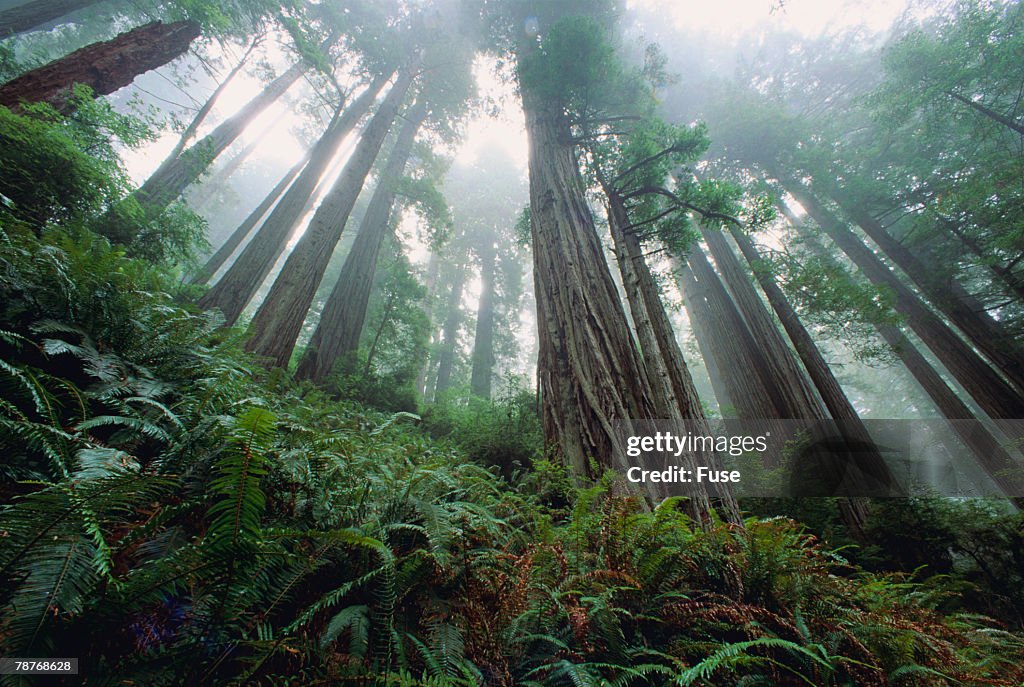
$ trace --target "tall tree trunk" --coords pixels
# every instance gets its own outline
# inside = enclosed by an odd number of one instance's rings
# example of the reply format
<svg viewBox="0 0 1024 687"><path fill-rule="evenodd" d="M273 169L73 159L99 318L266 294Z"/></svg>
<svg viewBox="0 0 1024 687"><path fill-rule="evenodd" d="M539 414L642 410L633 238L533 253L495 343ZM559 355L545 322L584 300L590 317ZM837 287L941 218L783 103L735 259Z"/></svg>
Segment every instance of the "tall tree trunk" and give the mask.
<svg viewBox="0 0 1024 687"><path fill-rule="evenodd" d="M492 390L492 378L495 360L494 347L494 331L495 309L494 303L496 252L493 236L488 235L485 243L479 248L481 291L477 311L476 326L472 356L472 368L470 385L472 394L481 398L490 399Z"/></svg>
<svg viewBox="0 0 1024 687"><path fill-rule="evenodd" d="M676 263L673 268L677 285L683 297L691 332L708 375L720 414L723 418L736 416L736 408L730 393L731 384L726 381L725 374L719 366L719 357L711 343L713 338L710 332L708 305L703 294L687 290L683 272L690 269L683 263ZM692 275L685 275L688 280L692 280ZM696 284L695 280L688 283Z"/></svg>
<svg viewBox="0 0 1024 687"><path fill-rule="evenodd" d="M919 350L895 325L880 324L874 327L936 406L942 416L948 420L951 428L971 451L982 467L997 486L1020 508L1024 503L1020 495L1024 493L1024 481L1019 477L1020 467L991 432L987 430L971 409L946 382L938 372ZM827 251L803 229L799 232L811 240L810 245L815 252L824 255ZM792 212L783 206L784 213L794 227L800 226Z"/></svg>
<svg viewBox="0 0 1024 687"><path fill-rule="evenodd" d="M576 474L594 477L591 460L624 472L627 468L625 447L615 423L631 433L630 420L653 420L659 417L647 376L632 339L626 317L607 266L586 197L569 123L562 102L525 87L521 89L529 142L529 164L531 227L540 348L539 371L545 436L548 442L557 445L564 460ZM711 507L707 494L699 491L689 504L695 517L705 519Z"/></svg>
<svg viewBox="0 0 1024 687"><path fill-rule="evenodd" d="M953 376L967 391L984 411L995 419L1016 419L1024 417L1024 399L973 350L937 316L905 285L893 273L872 251L798 182L786 182L786 189L805 208L816 222L873 283L891 289L896 299L896 309L907 317L909 324Z"/></svg>
<svg viewBox="0 0 1024 687"><path fill-rule="evenodd" d="M262 33L253 39L243 55L235 65L219 83L213 92L199 110L179 137L178 141L168 155L167 159L177 158L196 134L199 128L212 110L220 96L231 83L243 67L252 53L263 39Z"/></svg>
<svg viewBox="0 0 1024 687"><path fill-rule="evenodd" d="M990 119L1003 125L1020 134L1024 135L1024 124L1001 114L979 102L972 100L952 91L945 91L949 96L966 105Z"/></svg>
<svg viewBox="0 0 1024 687"><path fill-rule="evenodd" d="M427 292L424 307L424 311L431 326L431 351L434 343L433 304L436 294L440 263L436 252L431 251L428 261L425 283ZM433 361L433 354L424 358L415 384L423 400L427 402L427 377Z"/></svg>
<svg viewBox="0 0 1024 687"><path fill-rule="evenodd" d="M963 400L953 391L911 341L894 325L876 325L877 330L938 408L944 417L949 420L952 429L972 452L986 473L1005 494L1011 495L1014 503L1020 508L1024 504L1024 480L1020 478L1021 465L1010 456L993 434L986 429Z"/></svg>
<svg viewBox="0 0 1024 687"><path fill-rule="evenodd" d="M200 187L216 188L232 176L258 147L262 141L262 136L254 136L252 140L247 143L225 163L211 172ZM267 130L272 130L284 118L282 113L281 118L277 118ZM204 207L202 202L195 202L191 205L196 208Z"/></svg>
<svg viewBox="0 0 1024 687"><path fill-rule="evenodd" d="M434 393L434 399L450 388L457 344L458 332L463 320L461 306L462 296L466 275L466 268L459 265L456 276L451 288L446 319L443 328L441 347L438 357L438 367Z"/></svg>
<svg viewBox="0 0 1024 687"><path fill-rule="evenodd" d="M119 35L108 41L94 43L22 75L0 86L0 104L15 109L21 101L48 103L62 113L69 113L71 106L69 96L73 85L79 83L89 86L95 96L107 95L129 84L141 74L164 65L182 55L200 34L200 24L188 20L167 24L153 22Z"/></svg>
<svg viewBox="0 0 1024 687"><path fill-rule="evenodd" d="M641 354L641 359L651 386L651 397L659 417L678 421L684 418L680 400L676 398L667 365L656 339L650 314L641 292L638 258L643 261L642 253L638 255L626 246L626 233L630 223L627 211L619 193L604 180L599 170L598 176L606 197L609 229L615 246L615 254L635 333ZM687 412L694 411L690 407Z"/></svg>
<svg viewBox="0 0 1024 687"><path fill-rule="evenodd" d="M740 250L790 339L831 417L836 421L839 432L848 442L869 446L873 445L872 438L857 411L843 390L820 351L781 289L770 275L763 270L761 257L750 238L738 227L732 226L731 232ZM876 452L860 451L858 455L859 467L880 482L894 483L891 472L881 455ZM867 515L867 503L856 498L840 505L844 508L844 519L853 526L855 532L862 531Z"/></svg>
<svg viewBox="0 0 1024 687"><path fill-rule="evenodd" d="M735 304L699 246L694 246L688 256L689 272L683 271L683 289L691 316L701 318L703 327L711 336L711 340L701 345L702 350L708 347L716 357L718 368L723 372L728 394L733 401L740 418L750 420L783 418L788 410L785 400L773 385L767 374L768 364L763 351L758 346ZM690 310L691 303L696 307Z"/></svg>
<svg viewBox="0 0 1024 687"><path fill-rule="evenodd" d="M1024 390L1024 357L1013 335L1007 332L1005 326L991 317L977 298L968 292L956 278L950 275L941 275L926 265L897 240L872 216L859 205L833 196L838 207L863 230L902 271L915 283L934 306L962 331L974 346L991 360L995 367L1020 390Z"/></svg>
<svg viewBox="0 0 1024 687"><path fill-rule="evenodd" d="M732 234L772 307L787 333L831 416L853 427L859 425L858 433L862 439L869 436L857 412L841 387L811 336L801 322L799 317L774 279L762 269L762 258L750 238L740 229L732 227Z"/></svg>
<svg viewBox="0 0 1024 687"><path fill-rule="evenodd" d="M156 218L208 169L211 163L234 142L237 138L256 118L281 97L308 71L309 67L304 60L300 60L266 86L261 92L238 111L193 145L177 155L166 158L157 169L131 196L141 206L146 221ZM319 45L319 50L325 51L340 38L341 33L335 32Z"/></svg>
<svg viewBox="0 0 1024 687"><path fill-rule="evenodd" d="M382 314L381 321L375 333L367 352L367 357L363 371L363 376L368 377L371 373L373 361L376 355L378 345L385 329L390 321L398 295L393 291L389 296Z"/></svg>
<svg viewBox="0 0 1024 687"><path fill-rule="evenodd" d="M407 114L388 159L379 174L377 184L362 220L357 235L336 282L324 306L320 319L296 371L297 378L321 381L327 376L338 359L357 350L364 324L380 250L391 229L391 217L398 185L412 151L416 135L427 114L426 102L421 99Z"/></svg>
<svg viewBox="0 0 1024 687"><path fill-rule="evenodd" d="M645 258L642 244L635 231L630 228L629 216L620 194L607 183L602 183L609 205L609 224L616 247L616 255L623 269L623 276L634 321L640 320L650 334L643 337L652 341L645 353L658 361L668 383L669 402L677 408L680 417L695 424L698 432L707 429L706 418L688 366L676 339L676 335L661 298L660 288Z"/></svg>
<svg viewBox="0 0 1024 687"><path fill-rule="evenodd" d="M245 219L190 280L192 284L206 284L224 264L261 220L275 205L277 201L288 188L308 162L309 158L308 154L287 172L257 207L253 209Z"/></svg>
<svg viewBox="0 0 1024 687"><path fill-rule="evenodd" d="M0 40L15 34L24 32L47 23L81 9L97 3L102 0L34 0L15 6L0 12Z"/></svg>
<svg viewBox="0 0 1024 687"><path fill-rule="evenodd" d="M370 109L379 91L387 80L380 76L332 122L311 151L309 161L264 222L257 233L220 280L198 302L203 309L219 308L224 314L228 325L234 324L267 277L285 248L321 178L335 156L345 138Z"/></svg>
<svg viewBox="0 0 1024 687"><path fill-rule="evenodd" d="M660 289L646 261L640 239L632 229L628 213L621 195L597 172L608 202L608 219L624 287L658 411L664 417L683 422L688 431L701 435L710 435L711 431L688 367L661 299ZM730 495L719 505L729 514L735 509ZM682 460L693 465L698 463L697 456L684 456ZM703 460L717 462L717 456L710 453L703 456Z"/></svg>
<svg viewBox="0 0 1024 687"><path fill-rule="evenodd" d="M243 132L245 128L267 108L284 94L306 71L306 65L298 62L275 79L236 113L221 123L211 132L177 156L167 158L160 166L132 195L145 211L147 219L152 219L160 215L190 185L197 180L215 159Z"/></svg>
<svg viewBox="0 0 1024 687"><path fill-rule="evenodd" d="M824 419L829 416L809 384L804 371L800 366L750 282L748 276L720 230L701 225L701 231L724 281L732 295L738 309L759 348L763 349L768 366L765 370L769 383L778 388L786 406L784 418L797 419Z"/></svg>
<svg viewBox="0 0 1024 687"><path fill-rule="evenodd" d="M253 319L252 336L246 343L247 350L266 356L275 366L286 367L308 311L335 247L340 238L359 193L418 71L418 63L403 70L363 132L356 147L337 180L317 210L307 230L299 240Z"/></svg>

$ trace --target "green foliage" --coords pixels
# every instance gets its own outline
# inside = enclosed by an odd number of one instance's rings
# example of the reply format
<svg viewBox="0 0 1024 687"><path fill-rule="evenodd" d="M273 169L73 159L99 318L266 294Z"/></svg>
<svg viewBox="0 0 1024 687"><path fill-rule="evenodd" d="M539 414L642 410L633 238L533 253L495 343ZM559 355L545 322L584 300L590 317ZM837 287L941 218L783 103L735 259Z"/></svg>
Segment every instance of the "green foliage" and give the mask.
<svg viewBox="0 0 1024 687"><path fill-rule="evenodd" d="M3 197L0 218L21 222L38 230L52 222L81 222L105 209L127 191L128 182L111 141L114 135L131 147L152 138L152 131L140 120L117 114L103 101L94 101L86 87L79 86L75 94L76 110L70 118L63 117L45 103L26 106L20 115L0 106L0 135L5 143L0 150L0 193Z"/></svg>
<svg viewBox="0 0 1024 687"><path fill-rule="evenodd" d="M130 115L118 114L104 99L94 100L87 87L77 86L75 93L75 110L66 118L45 104L27 105L19 115L0 106L0 133L5 143L0 152L0 222L6 225L20 224L38 233L53 224L81 227L86 225L115 242L125 245L132 255L154 261L188 261L205 243L206 222L179 202L158 218L149 220L136 201L123 199L132 187L115 146L115 140L131 148L153 139L155 132L152 122Z"/></svg>
<svg viewBox="0 0 1024 687"><path fill-rule="evenodd" d="M510 383L504 393L494 401L471 397L464 403L454 398L443 398L434 403L424 414L424 426L433 437L449 439L474 460L483 465L497 467L508 478L530 468L540 456L543 448L543 435L537 410L537 400L535 395Z"/></svg>
<svg viewBox="0 0 1024 687"><path fill-rule="evenodd" d="M799 308L802 319L810 325L819 327L824 334L849 345L857 360L867 363L880 364L892 363L895 354L875 333L876 326L896 326L902 321L894 309L895 296L890 289L872 284L858 278L840 261L821 250L819 245L813 238L807 241L794 240L789 242L788 250L765 256L761 264L754 267L777 276L784 291L795 307Z"/></svg>
<svg viewBox="0 0 1024 687"><path fill-rule="evenodd" d="M568 110L581 111L589 107L590 96L598 97L604 85L618 81L620 67L614 57L614 48L607 40L606 28L598 20L588 16L574 16L561 19L553 24L543 35L538 48L519 60L519 77L522 87L544 99L556 99L564 103Z"/></svg>
<svg viewBox="0 0 1024 687"><path fill-rule="evenodd" d="M1021 522L981 506L895 501L877 506L869 535L875 545L841 555L787 518L751 518L742 524L693 523L678 497L649 508L610 474L576 485L562 464L545 457L536 397L513 389L497 401L443 399L425 412L422 426L413 410L412 380L427 352L423 293L400 254L380 270L363 345L355 363L346 360L327 389L292 384L283 369L268 373L240 350L241 333L183 306L171 273L128 254L83 226L123 191L115 170L82 159L76 125L44 115L0 122L23 137L0 174L36 179L56 160L73 178L17 200L0 231L0 655L74 655L95 684L209 685L343 684L353 682L397 685L1016 685L1024 681L1024 640L978 611L1019 628ZM541 38L522 75L528 88L555 88L555 79L569 77L568 107L579 135L599 115L623 111L597 91L633 73L607 60L609 17L556 21L559 13L572 15L587 3L510 3L537 12ZM665 149L674 149L622 177L637 184L663 184L676 171L675 201L771 220L767 201L745 199L738 185L704 181L691 169L706 143L703 128L671 128L648 118L635 127L636 135L590 152L615 176ZM131 255L180 256L199 230L188 218L157 226L130 245ZM804 288L837 298L860 283L826 264ZM187 3L208 13L211 26L228 25L249 10L231 3ZM375 9L374 3L345 2L350 12L415 24L414 17ZM356 20L346 39L371 44L380 26ZM644 68L652 81L663 80L664 69L655 53ZM885 312L885 294L854 291ZM16 209L38 207L37 216L14 218ZM436 189L426 188L425 202L436 210Z"/></svg>
<svg viewBox="0 0 1024 687"><path fill-rule="evenodd" d="M422 308L425 290L412 272L408 259L403 254L382 257L374 276L373 296L370 301L359 349L354 357L338 361L326 387L341 398L353 400L384 411L415 411L417 406L414 385L421 361L426 356L429 340L429 321Z"/></svg>
<svg viewBox="0 0 1024 687"><path fill-rule="evenodd" d="M172 303L162 274L94 239L51 233L39 239L27 233L3 235L0 439L7 460L0 481L0 647L7 655L77 655L91 680L153 684L303 684L361 679L396 684L705 684L844 685L955 680L968 684L1019 685L1024 642L981 617L942 615L949 596L904 577L863 572L784 519L695 527L673 498L648 511L633 497L620 495L614 474L577 489L562 468L542 459L533 399L525 393L489 405L437 408L425 424L448 440L430 439L409 415L384 416L266 373L238 350L237 335ZM1019 548L1019 525L990 516L989 526L964 535L986 543L985 565L1011 565L999 547ZM510 485L469 456L505 465L518 454L535 464Z"/></svg>

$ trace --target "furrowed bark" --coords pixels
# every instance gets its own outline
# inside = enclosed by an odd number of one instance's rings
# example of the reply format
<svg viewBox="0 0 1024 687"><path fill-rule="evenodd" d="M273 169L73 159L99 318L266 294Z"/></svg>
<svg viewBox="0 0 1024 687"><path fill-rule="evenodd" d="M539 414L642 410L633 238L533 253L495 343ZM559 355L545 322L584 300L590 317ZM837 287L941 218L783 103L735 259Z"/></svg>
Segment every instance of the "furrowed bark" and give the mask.
<svg viewBox="0 0 1024 687"><path fill-rule="evenodd" d="M378 176L378 181L355 239L332 291L324 305L321 317L296 371L297 378L321 381L328 375L337 360L358 350L360 338L364 324L380 250L391 229L390 221L396 193L396 185L402 176L413 147L416 135L427 114L426 101L420 101L408 113L386 163Z"/></svg>
<svg viewBox="0 0 1024 687"><path fill-rule="evenodd" d="M318 208L308 228L290 254L252 322L252 335L246 344L246 349L269 359L274 366L286 367L317 289L367 176L409 90L418 70L418 62L402 72L372 118L365 127L357 145L338 178Z"/></svg>
<svg viewBox="0 0 1024 687"><path fill-rule="evenodd" d="M0 86L0 104L16 110L22 100L30 103L45 102L66 115L71 109L70 95L73 84L83 84L91 88L94 96L108 95L129 84L141 74L164 65L182 55L200 34L199 23L187 20L168 24L153 22L122 34L110 40L92 44L26 73Z"/></svg>
<svg viewBox="0 0 1024 687"><path fill-rule="evenodd" d="M728 386L728 394L733 400L740 418L752 420L784 418L789 407L777 388L773 386L767 373L768 365L764 352L757 344L741 314L716 273L699 247L695 246L688 256L689 282L684 280L683 284L689 300L694 294L698 303L705 303L704 326L712 337L707 346L717 358L718 366L725 376Z"/></svg>
<svg viewBox="0 0 1024 687"><path fill-rule="evenodd" d="M561 102L523 87L523 103L528 133L531 223L540 350L538 368L546 442L557 446L563 460L577 475L596 477L590 461L625 472L628 468L622 431L631 432L630 421L654 420L659 417L645 369L639 359L619 297L611 277L587 202L568 120ZM687 505L694 518L705 522L711 507L707 492L696 492Z"/></svg>
<svg viewBox="0 0 1024 687"><path fill-rule="evenodd" d="M645 258L642 244L635 232L629 229L631 222L621 195L609 183L602 181L602 186L608 199L609 223L629 305L655 398L665 408L664 417L684 421L688 431L710 436L711 430L688 366L680 348L661 297L661 291ZM685 455L674 459L691 465L717 463L717 455L708 453L701 456ZM728 495L715 504L727 517L735 517L738 509L732 496Z"/></svg>
<svg viewBox="0 0 1024 687"><path fill-rule="evenodd" d="M264 222L257 233L220 280L197 302L202 309L218 308L223 312L229 325L233 325L265 280L285 248L321 178L335 156L345 138L370 109L379 91L387 80L380 76L332 122L311 151L309 161Z"/></svg>
<svg viewBox="0 0 1024 687"><path fill-rule="evenodd" d="M24 3L0 12L0 39L32 29L99 2L101 0L35 0L30 2Z"/></svg>
<svg viewBox="0 0 1024 687"><path fill-rule="evenodd" d="M630 226L628 214L621 197L606 181L600 179L607 201L607 211L609 227L615 247L615 253L641 354L641 358L651 385L651 395L660 418L678 420L685 418L675 395L668 369L655 336L653 322L641 292L638 258L643 261L642 254L626 246L626 227ZM687 412L692 413L694 409L688 407ZM598 171L599 180L602 174Z"/></svg>

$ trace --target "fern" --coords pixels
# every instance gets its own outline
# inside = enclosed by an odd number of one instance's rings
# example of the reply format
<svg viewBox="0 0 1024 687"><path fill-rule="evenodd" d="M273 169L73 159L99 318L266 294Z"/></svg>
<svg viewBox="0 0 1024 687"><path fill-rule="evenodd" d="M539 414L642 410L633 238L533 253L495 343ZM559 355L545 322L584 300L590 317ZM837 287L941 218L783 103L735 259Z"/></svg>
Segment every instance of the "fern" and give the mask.
<svg viewBox="0 0 1024 687"><path fill-rule="evenodd" d="M367 613L369 608L365 605L348 606L335 615L328 624L320 639L320 644L322 648L335 641L345 631L350 632L349 653L360 658L366 658L369 647L369 633L370 625Z"/></svg>
<svg viewBox="0 0 1024 687"><path fill-rule="evenodd" d="M753 640L728 644L719 649L696 665L679 674L676 679L676 685L691 685L700 680L707 680L721 670L728 670L740 665L749 665L767 662L782 666L791 672L796 672L769 657L753 656L747 652L757 649L782 649L794 655L808 660L829 672L834 669L831 663L812 651L798 644L779 638L766 637ZM813 679L798 673L794 673L809 685L815 685Z"/></svg>
<svg viewBox="0 0 1024 687"><path fill-rule="evenodd" d="M237 418L229 444L216 466L217 475L210 485L210 490L218 498L209 509L210 526L207 532L207 540L212 549L228 550L230 556L238 550L256 545L259 540L261 521L267 500L260 486L260 478L266 473L264 453L274 432L275 416L264 409L253 408Z"/></svg>

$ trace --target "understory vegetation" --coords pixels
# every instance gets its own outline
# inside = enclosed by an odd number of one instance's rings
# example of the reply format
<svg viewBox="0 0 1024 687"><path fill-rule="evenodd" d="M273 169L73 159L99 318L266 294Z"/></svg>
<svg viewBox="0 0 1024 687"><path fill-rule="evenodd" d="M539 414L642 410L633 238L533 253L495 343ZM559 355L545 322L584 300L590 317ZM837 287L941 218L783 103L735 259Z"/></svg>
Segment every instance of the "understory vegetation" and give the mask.
<svg viewBox="0 0 1024 687"><path fill-rule="evenodd" d="M577 487L563 467L545 460L528 394L475 409L437 408L424 427L411 415L382 413L265 371L240 349L240 333L175 301L175 284L163 273L89 233L52 229L37 237L25 231L3 232L0 248L3 491L0 518L1 641L7 655L75 655L87 684L343 684L347 678L408 685L536 684L831 685L1020 684L1024 644L1019 634L1021 518L999 518L981 508L922 502L880 506L879 530L914 524L913 548L892 532L865 549L836 549L790 518L770 517L702 528L683 515L675 498L649 510L608 476ZM803 514L828 529L831 506L823 500L820 513ZM500 463L511 458L525 462L503 479Z"/></svg>

